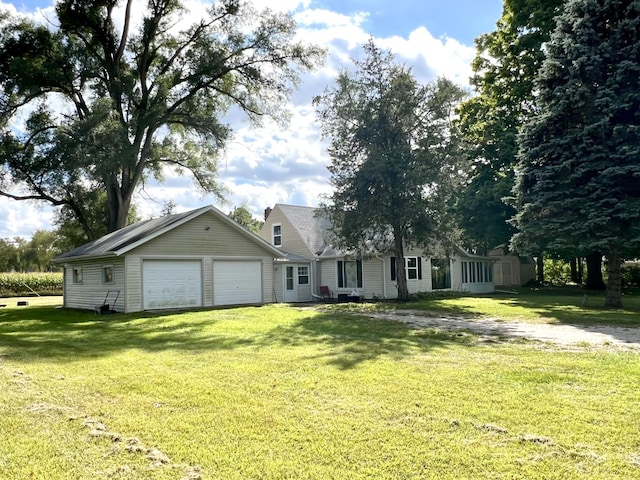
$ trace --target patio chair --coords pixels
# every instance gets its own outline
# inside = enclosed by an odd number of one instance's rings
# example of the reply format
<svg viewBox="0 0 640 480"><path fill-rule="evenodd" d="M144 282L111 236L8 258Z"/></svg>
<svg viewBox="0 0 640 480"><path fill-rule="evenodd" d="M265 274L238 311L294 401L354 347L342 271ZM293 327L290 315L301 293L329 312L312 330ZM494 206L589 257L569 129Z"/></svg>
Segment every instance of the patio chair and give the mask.
<svg viewBox="0 0 640 480"><path fill-rule="evenodd" d="M320 286L320 297L321 295L323 301L325 301L329 300L329 301L333 300L333 293L329 288L328 286Z"/></svg>

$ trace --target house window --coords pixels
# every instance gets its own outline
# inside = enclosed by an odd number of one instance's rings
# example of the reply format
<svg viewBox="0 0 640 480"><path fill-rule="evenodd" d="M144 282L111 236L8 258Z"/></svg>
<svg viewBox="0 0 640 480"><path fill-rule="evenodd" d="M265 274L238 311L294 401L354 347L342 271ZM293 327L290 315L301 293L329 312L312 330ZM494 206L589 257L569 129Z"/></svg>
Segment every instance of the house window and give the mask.
<svg viewBox="0 0 640 480"><path fill-rule="evenodd" d="M362 288L363 284L362 277L362 262L359 260L355 261L337 261L338 271L338 288Z"/></svg>
<svg viewBox="0 0 640 480"><path fill-rule="evenodd" d="M431 262L432 287L434 290L439 289L446 289L451 288L451 276L450 261L447 257L447 259L432 259Z"/></svg>
<svg viewBox="0 0 640 480"><path fill-rule="evenodd" d="M72 279L74 284L82 284L83 282L83 276L82 267L74 267L72 271Z"/></svg>
<svg viewBox="0 0 640 480"><path fill-rule="evenodd" d="M462 263L462 283L468 283L468 262L464 261Z"/></svg>
<svg viewBox="0 0 640 480"><path fill-rule="evenodd" d="M477 281L478 283L482 283L484 281L483 278L483 263L481 262L476 262L477 274Z"/></svg>
<svg viewBox="0 0 640 480"><path fill-rule="evenodd" d="M276 224L272 226L272 231L273 245L278 247L282 245L282 229L280 224Z"/></svg>
<svg viewBox="0 0 640 480"><path fill-rule="evenodd" d="M469 262L469 274L470 272L469 279L470 283L475 283L476 281L476 277L475 262Z"/></svg>
<svg viewBox="0 0 640 480"><path fill-rule="evenodd" d="M418 279L418 261L417 257L405 257L405 263L406 275L408 280Z"/></svg>
<svg viewBox="0 0 640 480"><path fill-rule="evenodd" d="M113 266L111 265L107 265L102 267L102 282L105 284L113 284L114 282L114 273Z"/></svg>
<svg viewBox="0 0 640 480"><path fill-rule="evenodd" d="M305 285L309 284L309 270L308 272L309 267L305 266L299 266L298 269L298 284L301 285Z"/></svg>
<svg viewBox="0 0 640 480"><path fill-rule="evenodd" d="M408 280L422 279L422 257L405 257L405 275ZM397 276L396 269L396 257L391 257L391 280L395 281Z"/></svg>

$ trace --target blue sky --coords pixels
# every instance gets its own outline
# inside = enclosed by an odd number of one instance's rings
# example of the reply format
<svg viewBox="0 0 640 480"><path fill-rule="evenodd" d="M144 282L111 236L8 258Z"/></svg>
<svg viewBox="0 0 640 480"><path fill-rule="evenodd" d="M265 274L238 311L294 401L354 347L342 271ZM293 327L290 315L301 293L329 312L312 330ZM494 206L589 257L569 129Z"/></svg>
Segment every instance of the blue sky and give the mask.
<svg viewBox="0 0 640 480"><path fill-rule="evenodd" d="M330 162L326 152L326 142L322 141L310 100L331 83L339 69L350 67L350 59L358 55L360 46L372 36L379 46L393 51L399 61L411 66L418 80L428 82L438 75L444 75L467 87L471 61L475 53L474 40L478 35L493 30L502 10L501 0L312 0L251 0L259 9L266 6L293 12L298 23L300 36L328 48L329 56L324 68L305 77L302 84L291 100L292 121L286 130L267 122L262 128L254 128L241 118L233 119L234 137L219 162L219 178L229 192L227 205L220 205L212 196L201 196L194 192L193 183L189 177L180 177L167 172L165 184L150 183L136 195L135 201L142 218L158 215L165 201L174 201L178 212L213 204L227 212L235 206L244 205L258 218L266 208L277 202L316 206L322 196L330 193L327 168ZM0 198L0 238L29 237L38 229L51 229L52 208ZM32 15L37 19L52 18L52 2L41 0L7 2L0 0L0 8Z"/></svg>

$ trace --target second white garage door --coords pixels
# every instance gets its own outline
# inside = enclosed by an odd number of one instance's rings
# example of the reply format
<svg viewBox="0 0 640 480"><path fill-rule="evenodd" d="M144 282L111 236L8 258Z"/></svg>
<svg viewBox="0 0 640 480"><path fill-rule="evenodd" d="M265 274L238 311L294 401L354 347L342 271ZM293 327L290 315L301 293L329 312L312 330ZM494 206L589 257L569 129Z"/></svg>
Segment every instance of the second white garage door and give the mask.
<svg viewBox="0 0 640 480"><path fill-rule="evenodd" d="M214 261L214 305L232 305L262 303L262 270L260 261Z"/></svg>

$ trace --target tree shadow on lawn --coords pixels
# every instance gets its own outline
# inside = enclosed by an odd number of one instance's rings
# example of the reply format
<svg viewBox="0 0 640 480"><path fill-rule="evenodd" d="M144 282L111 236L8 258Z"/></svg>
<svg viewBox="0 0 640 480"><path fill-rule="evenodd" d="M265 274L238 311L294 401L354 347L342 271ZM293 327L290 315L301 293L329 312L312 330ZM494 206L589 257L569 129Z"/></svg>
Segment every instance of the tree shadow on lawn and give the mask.
<svg viewBox="0 0 640 480"><path fill-rule="evenodd" d="M512 315L515 311L508 312L509 309L518 307L527 309L541 319L540 323L571 325L586 332L602 333L605 328L613 337L626 341L625 328L640 328L640 289L630 288L623 290L623 309L604 309L605 292L588 291L579 287L544 287L527 289L523 288L513 294L497 292L493 294L471 296L471 298L490 299L504 306L506 314ZM426 298L421 303L404 305L403 308L417 308L424 311L427 316L442 313L450 315L462 316L472 319L486 313L484 309L447 302L447 297ZM506 321L519 321L511 317L499 319Z"/></svg>
<svg viewBox="0 0 640 480"><path fill-rule="evenodd" d="M345 369L352 368L361 363L382 356L399 358L419 352L455 345L475 345L475 336L456 332L443 332L431 329L417 331L397 322L377 320L352 314L322 313L307 315L286 324L257 325L255 315L244 319L245 308L208 310L181 314L177 312L108 315L100 316L84 311L65 310L46 307L33 307L26 310L9 310L0 313L0 356L27 361L53 360L63 362L97 358L132 349L153 352L173 350L194 353L217 350L245 350L248 355L260 349L277 347L288 348L302 347L301 354L302 358L324 358L327 363ZM231 331L216 329L216 323L238 318L239 326ZM320 354L310 353L309 345Z"/></svg>
<svg viewBox="0 0 640 480"><path fill-rule="evenodd" d="M610 309L604 308L605 293L598 291L589 291L576 287L549 287L543 288L527 289L523 288L514 293L470 294L462 294L455 296L429 296L415 302L398 305L398 309L414 309L434 313L441 312L454 315L476 316L485 314L485 310L468 305L475 299L488 299L507 307L520 307L528 309L539 317L550 320L550 323L564 323L579 326L587 324L600 324L626 326L640 326L640 289L626 289L623 293L624 309ZM468 297L467 305L455 304L455 298ZM449 301L454 298L454 302Z"/></svg>

